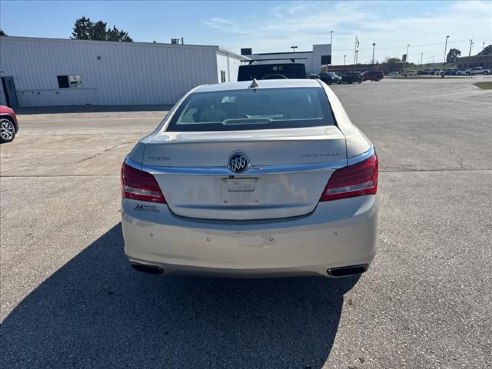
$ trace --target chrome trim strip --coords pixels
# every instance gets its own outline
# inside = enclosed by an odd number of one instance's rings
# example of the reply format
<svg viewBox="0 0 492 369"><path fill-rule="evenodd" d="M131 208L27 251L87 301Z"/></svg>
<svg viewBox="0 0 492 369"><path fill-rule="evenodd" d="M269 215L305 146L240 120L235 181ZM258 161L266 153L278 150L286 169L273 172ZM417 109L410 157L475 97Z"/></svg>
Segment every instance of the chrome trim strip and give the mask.
<svg viewBox="0 0 492 369"><path fill-rule="evenodd" d="M373 155L375 154L375 150L374 145L370 145L372 146L365 152L361 154L355 156L348 159L348 164L349 166L355 164L356 164L367 159Z"/></svg>
<svg viewBox="0 0 492 369"><path fill-rule="evenodd" d="M241 176L246 177L258 175L279 174L283 174L299 172L326 171L331 171L347 166L347 161L345 159L330 163L299 164L291 165L280 165L258 166L253 166L239 174L233 172L225 166L221 167L216 166L210 167L178 167L143 165L134 162L130 159L126 159L128 164L138 169L154 174L167 174L190 175L217 176Z"/></svg>
<svg viewBox="0 0 492 369"><path fill-rule="evenodd" d="M144 165L133 160L128 157L124 160L127 164L137 169L145 171L152 174L166 174L189 175L220 176L244 176L276 174L283 174L299 172L326 171L339 169L346 166L355 164L367 159L376 153L373 145L369 150L361 154L348 159L344 159L329 163L316 163L306 164L284 165L252 166L244 172L239 174L233 172L225 166L197 167L176 167L164 166Z"/></svg>

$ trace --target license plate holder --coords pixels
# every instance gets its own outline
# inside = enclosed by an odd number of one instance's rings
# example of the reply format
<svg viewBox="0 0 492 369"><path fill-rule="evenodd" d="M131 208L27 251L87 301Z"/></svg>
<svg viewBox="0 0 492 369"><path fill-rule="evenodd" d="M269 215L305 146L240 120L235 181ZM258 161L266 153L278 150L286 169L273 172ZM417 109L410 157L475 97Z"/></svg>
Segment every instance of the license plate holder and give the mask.
<svg viewBox="0 0 492 369"><path fill-rule="evenodd" d="M261 192L260 179L256 177L248 177L246 178L222 178L221 183L221 191L222 203L225 205L245 205L260 204Z"/></svg>

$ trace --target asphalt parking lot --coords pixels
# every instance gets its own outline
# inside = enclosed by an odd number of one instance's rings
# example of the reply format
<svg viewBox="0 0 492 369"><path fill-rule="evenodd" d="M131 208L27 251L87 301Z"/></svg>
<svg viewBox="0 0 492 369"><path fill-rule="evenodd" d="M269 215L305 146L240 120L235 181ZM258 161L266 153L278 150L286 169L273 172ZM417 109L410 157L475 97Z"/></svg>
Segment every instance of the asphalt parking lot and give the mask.
<svg viewBox="0 0 492 369"><path fill-rule="evenodd" d="M162 110L106 112L19 114L21 130L13 143L1 145L1 362L3 368L412 368L490 368L492 364L492 280L491 271L492 249L492 90L480 90L471 83L481 78L421 80L391 80L333 87L352 119L375 144L380 160L380 216L378 254L370 270L358 279L296 278L292 279L240 280L152 276L132 271L125 261L119 218L119 168L124 157L138 139L151 131L165 114Z"/></svg>

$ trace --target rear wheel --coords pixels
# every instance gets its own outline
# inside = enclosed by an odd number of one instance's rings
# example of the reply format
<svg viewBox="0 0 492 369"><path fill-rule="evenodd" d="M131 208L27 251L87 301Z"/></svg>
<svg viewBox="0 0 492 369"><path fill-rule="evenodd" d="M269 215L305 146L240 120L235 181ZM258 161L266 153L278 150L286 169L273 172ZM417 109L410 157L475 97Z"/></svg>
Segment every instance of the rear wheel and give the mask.
<svg viewBox="0 0 492 369"><path fill-rule="evenodd" d="M13 122L6 118L1 118L0 121L0 141L1 143L10 142L14 139L15 135L15 127L13 123Z"/></svg>

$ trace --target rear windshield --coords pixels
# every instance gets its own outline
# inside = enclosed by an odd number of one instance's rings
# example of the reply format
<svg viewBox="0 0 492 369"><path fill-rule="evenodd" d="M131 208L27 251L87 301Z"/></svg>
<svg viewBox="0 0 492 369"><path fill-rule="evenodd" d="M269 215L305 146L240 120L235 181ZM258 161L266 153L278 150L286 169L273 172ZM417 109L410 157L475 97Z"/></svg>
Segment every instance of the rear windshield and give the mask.
<svg viewBox="0 0 492 369"><path fill-rule="evenodd" d="M187 97L177 110L168 126L167 131L215 131L248 130L309 127L335 125L334 118L326 96L322 88L291 88L234 90L213 92L195 93Z"/></svg>
<svg viewBox="0 0 492 369"><path fill-rule="evenodd" d="M300 63L293 63L289 64L264 64L244 65L239 67L238 76L238 81L246 81L253 80L255 77L257 80L264 79L277 79L281 78L294 79L305 79L307 76L305 65Z"/></svg>

